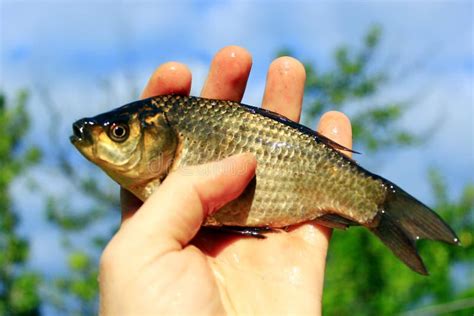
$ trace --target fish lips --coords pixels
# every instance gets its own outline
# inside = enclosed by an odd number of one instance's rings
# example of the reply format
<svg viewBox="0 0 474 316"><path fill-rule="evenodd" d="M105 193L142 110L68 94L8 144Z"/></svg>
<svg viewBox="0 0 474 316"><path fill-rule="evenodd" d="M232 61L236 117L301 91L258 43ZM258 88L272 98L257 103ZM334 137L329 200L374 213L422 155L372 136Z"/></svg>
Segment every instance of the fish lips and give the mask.
<svg viewBox="0 0 474 316"><path fill-rule="evenodd" d="M91 128L98 123L89 118L84 118L73 123L72 127L73 133L70 137L70 141L76 146L87 146L92 145L92 141Z"/></svg>

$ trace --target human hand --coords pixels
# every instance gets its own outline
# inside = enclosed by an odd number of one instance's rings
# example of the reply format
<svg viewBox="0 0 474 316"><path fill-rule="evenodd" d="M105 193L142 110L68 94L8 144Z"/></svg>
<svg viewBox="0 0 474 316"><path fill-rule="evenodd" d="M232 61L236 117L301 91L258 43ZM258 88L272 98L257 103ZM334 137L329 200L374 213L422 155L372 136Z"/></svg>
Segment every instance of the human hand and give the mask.
<svg viewBox="0 0 474 316"><path fill-rule="evenodd" d="M266 234L266 239L245 238L199 230L204 217L220 205L237 197L254 174L256 163L254 158L249 154L230 157L222 161L190 168L185 174L179 172L169 175L160 187L143 205L127 191L122 190L122 225L102 255L100 270L101 315L210 314L320 314L326 254L331 230L312 223L301 224L285 232ZM300 116L305 77L304 67L294 58L280 57L270 65L262 106L298 121ZM252 63L250 54L240 47L230 46L219 51L213 59L207 80L202 91L202 97L240 101L243 95ZM191 74L185 65L172 62L160 66L152 76L143 93L143 97L169 93L190 94ZM318 131L346 147L351 147L351 129L349 119L339 112L328 112L320 120ZM231 165L245 166L242 173L231 173Z"/></svg>

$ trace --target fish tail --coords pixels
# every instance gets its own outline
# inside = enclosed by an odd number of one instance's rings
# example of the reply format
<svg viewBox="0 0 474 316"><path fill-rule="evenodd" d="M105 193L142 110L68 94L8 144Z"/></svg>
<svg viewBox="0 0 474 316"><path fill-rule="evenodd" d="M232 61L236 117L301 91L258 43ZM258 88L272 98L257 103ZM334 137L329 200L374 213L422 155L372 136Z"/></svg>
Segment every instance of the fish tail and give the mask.
<svg viewBox="0 0 474 316"><path fill-rule="evenodd" d="M387 247L411 269L423 275L428 275L428 272L416 248L416 241L420 239L426 239L442 241L451 244L459 244L459 239L451 228L434 212L428 207L395 185L385 180L386 187L388 188L388 193L384 202L378 214L378 225L369 228Z"/></svg>

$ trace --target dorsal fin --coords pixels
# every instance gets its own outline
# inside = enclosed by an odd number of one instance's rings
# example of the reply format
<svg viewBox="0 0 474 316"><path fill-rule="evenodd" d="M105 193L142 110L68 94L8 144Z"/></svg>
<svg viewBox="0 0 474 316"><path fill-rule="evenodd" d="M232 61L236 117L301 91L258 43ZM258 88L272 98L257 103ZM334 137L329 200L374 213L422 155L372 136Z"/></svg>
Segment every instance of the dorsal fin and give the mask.
<svg viewBox="0 0 474 316"><path fill-rule="evenodd" d="M312 136L316 141L327 145L335 149L339 150L346 151L357 154L361 154L359 152L355 151L335 142L319 133L305 126L293 121L286 117L278 113L269 110L244 104L239 104L244 108L253 113L257 113L266 117L270 118L293 128L297 129L304 134Z"/></svg>

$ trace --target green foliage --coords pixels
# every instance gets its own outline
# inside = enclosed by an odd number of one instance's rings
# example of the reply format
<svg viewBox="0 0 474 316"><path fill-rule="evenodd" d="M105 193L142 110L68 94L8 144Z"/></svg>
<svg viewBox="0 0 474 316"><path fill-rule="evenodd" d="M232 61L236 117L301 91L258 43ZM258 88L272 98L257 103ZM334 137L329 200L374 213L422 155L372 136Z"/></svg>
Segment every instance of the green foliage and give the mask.
<svg viewBox="0 0 474 316"><path fill-rule="evenodd" d="M29 120L26 110L27 92L20 92L12 104L7 104L7 97L0 92L0 228L0 315L38 315L41 302L38 293L41 278L37 273L30 271L26 264L29 256L29 242L17 233L17 228L19 221L17 214L13 208L9 190L13 181L27 169L38 162L41 156L40 151L35 147L26 147L22 140L29 127Z"/></svg>
<svg viewBox="0 0 474 316"><path fill-rule="evenodd" d="M64 249L69 253L67 263L69 271L67 275L56 277L53 281L54 287L49 288L49 300L61 314L74 315L88 315L97 314L98 302L98 261L100 253L116 229L110 222L110 216L118 218L119 203L116 185L105 179L101 172L91 173L83 173L84 169L95 167L84 161L83 168L73 168L73 163L61 154L58 158L61 162L61 167L66 178L73 186L76 194L84 201L91 198L91 203L82 203L78 206L73 205L68 196L48 196L46 206L46 213L48 221L52 224L61 232ZM102 224L99 232L91 233L92 226L97 223ZM85 241L77 242L76 237L88 237Z"/></svg>
<svg viewBox="0 0 474 316"><path fill-rule="evenodd" d="M350 112L354 139L359 145L372 152L394 145L413 145L420 141L418 137L409 131L399 127L399 122L410 104L402 101L378 102L373 100L381 88L390 83L388 71L374 69L374 61L380 41L381 33L381 27L373 26L364 37L361 49L355 49L344 46L339 47L334 54L334 67L326 71L321 70L311 63L305 63L307 78L305 90L306 103L304 108L307 120L311 121L325 112L331 110L338 110ZM280 55L292 54L287 49L279 53Z"/></svg>
<svg viewBox="0 0 474 316"><path fill-rule="evenodd" d="M54 192L45 192L46 197L45 210L47 221L61 233L61 239L64 250L68 253L67 262L68 273L64 275L56 275L50 282L51 286L47 289L46 299L60 314L69 315L90 315L97 314L98 304L98 285L97 280L99 255L116 229L111 218L118 219L119 203L117 185L113 183L96 167L84 160L74 160L67 154L74 150L68 142L65 149L60 146L65 135L58 133L57 129L51 128L48 136L51 141L58 144L56 154L53 158L61 175L61 179L73 188L71 192L62 195ZM45 103L54 123L62 120L57 108L47 95L43 95ZM100 225L100 230L94 230L94 225Z"/></svg>
<svg viewBox="0 0 474 316"><path fill-rule="evenodd" d="M68 275L59 277L54 280L54 286L57 291L52 294L51 298L56 308L64 314L71 315L91 315L97 313L97 297L98 293L97 288L97 280L98 276L97 269L97 263L86 253L82 251L76 250L70 253L68 257L68 265L70 272Z"/></svg>

